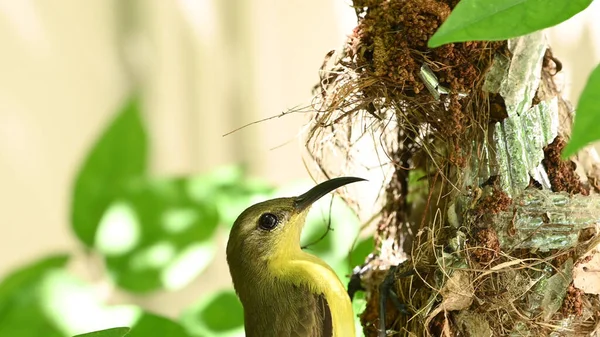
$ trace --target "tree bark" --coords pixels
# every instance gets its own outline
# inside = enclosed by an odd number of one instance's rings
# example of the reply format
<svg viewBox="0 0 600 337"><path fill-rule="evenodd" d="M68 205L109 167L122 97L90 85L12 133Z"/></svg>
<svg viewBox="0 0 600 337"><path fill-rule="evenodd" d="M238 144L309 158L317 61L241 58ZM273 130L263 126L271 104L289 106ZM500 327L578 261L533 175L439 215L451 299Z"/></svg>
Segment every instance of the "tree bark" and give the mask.
<svg viewBox="0 0 600 337"><path fill-rule="evenodd" d="M411 336L587 335L598 332L597 259L599 206L597 154L589 148L572 161L562 161L559 154L568 139L573 109L561 97L552 78L562 67L552 55L541 33L501 42L463 42L428 50L426 42L458 1L376 0L354 0L359 22L343 50L330 54L323 67L315 114L308 134L307 149L324 176L349 175L367 176L383 186L376 194L359 191L345 196L365 220L376 213L376 251L363 268L362 280L370 299L362 318L365 336L382 336L379 310L380 286L386 275L392 279L392 294L406 306L407 312L390 301L386 304L386 335Z"/></svg>

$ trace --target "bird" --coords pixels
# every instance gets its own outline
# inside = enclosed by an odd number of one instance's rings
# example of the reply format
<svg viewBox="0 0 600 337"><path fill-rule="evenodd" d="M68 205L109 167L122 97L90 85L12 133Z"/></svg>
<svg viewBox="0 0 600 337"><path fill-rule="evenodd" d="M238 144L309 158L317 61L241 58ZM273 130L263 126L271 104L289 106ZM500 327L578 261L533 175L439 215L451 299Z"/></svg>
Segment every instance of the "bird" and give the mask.
<svg viewBox="0 0 600 337"><path fill-rule="evenodd" d="M312 204L328 193L347 184L366 180L358 177L339 177L320 183L300 196L272 199L251 206L241 213L233 224L227 243L226 256L235 291L242 304L244 312L244 328L247 337L355 337L354 316L350 299L345 288L331 267L317 257L302 250L300 244L300 237L307 215Z"/></svg>

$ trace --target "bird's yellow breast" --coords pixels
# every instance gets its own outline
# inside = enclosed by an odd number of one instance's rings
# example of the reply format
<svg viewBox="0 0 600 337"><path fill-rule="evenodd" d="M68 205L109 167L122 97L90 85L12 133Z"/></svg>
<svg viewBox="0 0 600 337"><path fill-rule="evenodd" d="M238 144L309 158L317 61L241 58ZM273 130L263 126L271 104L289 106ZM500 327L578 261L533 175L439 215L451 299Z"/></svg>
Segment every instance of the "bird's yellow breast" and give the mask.
<svg viewBox="0 0 600 337"><path fill-rule="evenodd" d="M329 306L332 315L333 333L333 337L355 337L354 316L350 299L345 288L331 267L323 261L315 256L299 250L292 254L288 254L269 261L269 268L273 275L282 281L291 283L298 286L307 287L313 294L323 294Z"/></svg>

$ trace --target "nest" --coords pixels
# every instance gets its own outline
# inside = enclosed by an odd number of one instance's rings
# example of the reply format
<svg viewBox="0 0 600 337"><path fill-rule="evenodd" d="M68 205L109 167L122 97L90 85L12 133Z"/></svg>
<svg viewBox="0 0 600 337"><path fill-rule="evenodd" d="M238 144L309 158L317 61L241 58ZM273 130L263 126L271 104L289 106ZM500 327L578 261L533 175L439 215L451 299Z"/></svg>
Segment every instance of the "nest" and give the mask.
<svg viewBox="0 0 600 337"><path fill-rule="evenodd" d="M400 301L406 304L411 314L402 314L388 302L386 329L397 336L453 336L518 335L541 336L556 333L567 335L590 333L597 327L598 298L573 286L572 271L596 241L597 229L587 226L588 236L579 233L578 243L572 247L541 252L505 244L515 228L498 225L498 221L512 212L518 212L518 200L509 197L489 173L484 184L479 181L486 151L492 140L489 130L493 124L508 117L504 101L499 94L484 90L486 76L496 56L511 57L506 41L451 44L428 50L426 43L458 1L454 0L355 0L354 4L359 22L342 50L329 52L321 69L321 81L315 88L314 114L307 128L306 141L312 171L328 178L351 174L365 177L382 188L349 192L344 196L364 220L373 220L377 251L370 261L372 273L363 279L371 297L362 318L366 336L379 336L379 285L390 265L398 265L393 289ZM588 194L589 188L579 180L573 165L556 156L565 140L559 138L546 149L544 162L552 182L552 191ZM548 51L545 57L541 83L533 104L558 94L552 80L559 64ZM528 188L540 189L533 180Z"/></svg>

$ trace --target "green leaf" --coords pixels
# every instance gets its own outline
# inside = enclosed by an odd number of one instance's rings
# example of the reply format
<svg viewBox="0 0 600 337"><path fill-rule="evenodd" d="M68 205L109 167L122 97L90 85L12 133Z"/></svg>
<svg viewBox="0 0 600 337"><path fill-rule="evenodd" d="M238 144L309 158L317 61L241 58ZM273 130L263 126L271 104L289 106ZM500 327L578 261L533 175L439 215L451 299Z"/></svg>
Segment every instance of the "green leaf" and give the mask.
<svg viewBox="0 0 600 337"><path fill-rule="evenodd" d="M200 319L204 321L209 329L216 332L224 332L241 327L243 324L243 309L237 297L234 292L229 291L227 292L220 292L209 302L206 305L200 313Z"/></svg>
<svg viewBox="0 0 600 337"><path fill-rule="evenodd" d="M565 21L588 7L592 0L461 0L438 30L429 40L428 47L433 48L449 43L456 42L486 40L503 40L531 33L541 29L550 27Z"/></svg>
<svg viewBox="0 0 600 337"><path fill-rule="evenodd" d="M352 250L349 255L349 261L351 266L362 265L365 261L366 257L373 252L375 247L374 242L374 236L369 236L356 244Z"/></svg>
<svg viewBox="0 0 600 337"><path fill-rule="evenodd" d="M232 290L224 290L209 295L183 312L181 321L188 331L195 335L222 337L231 337L244 336L243 325L243 308L236 295Z"/></svg>
<svg viewBox="0 0 600 337"><path fill-rule="evenodd" d="M181 325L167 318L148 313L145 313L137 323L132 328L127 337L147 337L154 336L177 337L191 337Z"/></svg>
<svg viewBox="0 0 600 337"><path fill-rule="evenodd" d="M39 282L40 278L49 271L64 267L68 260L68 254L60 254L45 258L29 265L27 265L12 273L0 282L0 315L2 312L2 305L7 303L11 297L18 293L19 289L31 287L35 283Z"/></svg>
<svg viewBox="0 0 600 337"><path fill-rule="evenodd" d="M122 305L108 306L103 304L97 288L86 283L70 274L64 268L47 274L39 283L36 301L43 311L47 319L58 327L63 334L68 336L115 327L132 326L142 313L138 307L131 305Z"/></svg>
<svg viewBox="0 0 600 337"><path fill-rule="evenodd" d="M223 166L207 174L189 178L188 191L195 201L201 203L212 203L217 207L220 217L220 223L224 225L226 229L230 229L238 215L246 208L255 203L265 200L273 191L273 187L264 181L257 179L251 179L247 178L243 168L239 166Z"/></svg>
<svg viewBox="0 0 600 337"><path fill-rule="evenodd" d="M36 337L40 336L49 337L62 337L63 335L54 322L51 321L46 314L41 304L40 295L40 289L41 283L48 274L56 270L64 267L69 257L62 254L52 256L26 266L14 272L5 278L0 284L0 336L25 337Z"/></svg>
<svg viewBox="0 0 600 337"><path fill-rule="evenodd" d="M111 205L101 220L97 233L95 248L105 256L108 268L117 285L127 290L135 292L146 292L164 288L171 290L179 289L187 284L208 266L214 256L216 248L213 236L216 232L219 220L215 206L209 202L199 203L193 200L188 190L189 179L183 178L172 179L139 179L131 182L118 200Z"/></svg>
<svg viewBox="0 0 600 337"><path fill-rule="evenodd" d="M258 195L257 191L264 191L270 189L266 185L244 178L241 170L235 167L225 167L205 175L181 178L150 178L146 177L130 178L128 182L122 184L120 192L101 217L95 236L94 246L105 258L111 276L118 286L132 292L147 292L161 289L176 290L188 284L212 262L216 251L216 244L213 238L222 216L236 217L248 204L242 204L240 208L232 211L219 202L226 198L229 204L238 204L233 200L248 200Z"/></svg>
<svg viewBox="0 0 600 337"><path fill-rule="evenodd" d="M181 325L167 318L149 313L144 313L137 321L132 328L121 327L98 331L74 336L75 337L121 337L125 336L130 337L145 337L154 336L177 337L190 337L190 336Z"/></svg>
<svg viewBox="0 0 600 337"><path fill-rule="evenodd" d="M360 316L364 311L366 309L367 303L364 292L357 292L354 297L352 303L353 311L355 315L354 324L355 322L356 337L363 337L364 335L363 328L360 320Z"/></svg>
<svg viewBox="0 0 600 337"><path fill-rule="evenodd" d="M129 179L143 175L146 171L147 147L147 137L141 120L138 101L135 97L125 105L88 154L83 165L80 169L75 182L72 199L71 219L73 229L78 238L88 247L93 245L98 224L107 207L122 193L123 186Z"/></svg>
<svg viewBox="0 0 600 337"><path fill-rule="evenodd" d="M358 234L359 228L359 222L357 217L351 209L345 204L341 198L335 196L331 204L331 194L316 202L313 206L307 217L307 222L303 231L301 241L303 246L310 244L306 249L307 252L317 255L332 266L345 261ZM331 230L323 237L327 229L329 223Z"/></svg>
<svg viewBox="0 0 600 337"><path fill-rule="evenodd" d="M165 318L143 312L137 307L128 305L106 306L101 303L96 289L80 281L65 270L67 255L56 255L31 264L14 272L0 283L0 336L23 337L60 337L77 335L78 337L123 337L126 333L128 337L165 336L174 337L189 337L182 326ZM115 328L103 330L111 326L133 326L130 333L128 328ZM78 335L86 331L97 331L82 335Z"/></svg>
<svg viewBox="0 0 600 337"><path fill-rule="evenodd" d="M130 329L131 328L125 327L116 327L118 328L114 328L98 331L82 334L74 336L75 337L121 337L125 336L129 333Z"/></svg>
<svg viewBox="0 0 600 337"><path fill-rule="evenodd" d="M600 63L591 73L580 97L577 107L571 138L568 144L562 153L562 157L566 158L572 155L589 143L600 139Z"/></svg>

